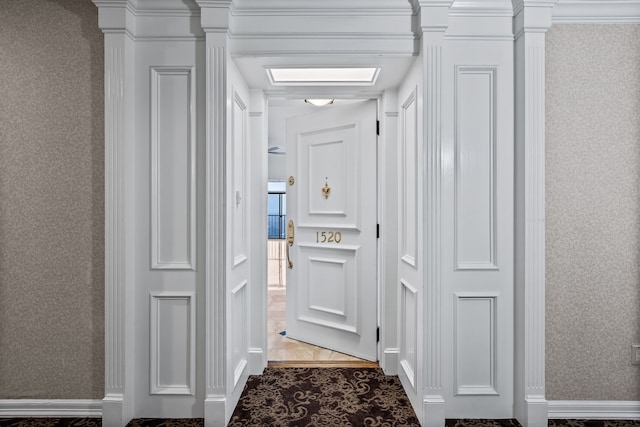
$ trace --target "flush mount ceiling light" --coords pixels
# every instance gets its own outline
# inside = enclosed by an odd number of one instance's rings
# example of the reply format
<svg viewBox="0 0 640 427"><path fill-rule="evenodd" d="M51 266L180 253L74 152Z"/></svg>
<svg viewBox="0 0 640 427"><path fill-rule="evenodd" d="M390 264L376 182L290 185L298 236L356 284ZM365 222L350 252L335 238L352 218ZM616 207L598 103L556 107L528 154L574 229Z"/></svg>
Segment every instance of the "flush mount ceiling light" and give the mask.
<svg viewBox="0 0 640 427"><path fill-rule="evenodd" d="M333 104L334 100L335 99L304 99L305 103L311 104L317 106L324 106L328 105Z"/></svg>
<svg viewBox="0 0 640 427"><path fill-rule="evenodd" d="M373 85L377 78L381 68L375 67L352 68L338 67L332 67L326 68L317 67L313 68L267 68L267 73L272 84L275 85L310 85L314 86L333 85Z"/></svg>

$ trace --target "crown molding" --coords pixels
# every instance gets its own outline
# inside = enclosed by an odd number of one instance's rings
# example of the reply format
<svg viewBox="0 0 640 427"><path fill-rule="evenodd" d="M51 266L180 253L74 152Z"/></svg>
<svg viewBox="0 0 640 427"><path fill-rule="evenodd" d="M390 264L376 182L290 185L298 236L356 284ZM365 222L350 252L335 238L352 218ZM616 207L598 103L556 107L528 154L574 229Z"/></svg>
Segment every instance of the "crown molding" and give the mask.
<svg viewBox="0 0 640 427"><path fill-rule="evenodd" d="M152 16L163 15L181 16L188 15L199 14L201 8L196 4L195 0L183 0L179 1L171 0L129 0L129 3L134 14L143 16L146 15Z"/></svg>
<svg viewBox="0 0 640 427"><path fill-rule="evenodd" d="M554 24L640 24L640 0L560 0L553 12L552 20Z"/></svg>
<svg viewBox="0 0 640 427"><path fill-rule="evenodd" d="M232 6L232 14L240 16L269 16L273 15L284 16L367 16L394 15L412 15L412 8L410 2L399 2L395 0L351 0L347 1L341 0L302 1L296 0L271 0L267 2L263 0L236 0Z"/></svg>
<svg viewBox="0 0 640 427"><path fill-rule="evenodd" d="M453 3L450 8L450 16L500 16L513 17L513 7L511 1L507 0L490 0L481 2L465 0L458 0Z"/></svg>

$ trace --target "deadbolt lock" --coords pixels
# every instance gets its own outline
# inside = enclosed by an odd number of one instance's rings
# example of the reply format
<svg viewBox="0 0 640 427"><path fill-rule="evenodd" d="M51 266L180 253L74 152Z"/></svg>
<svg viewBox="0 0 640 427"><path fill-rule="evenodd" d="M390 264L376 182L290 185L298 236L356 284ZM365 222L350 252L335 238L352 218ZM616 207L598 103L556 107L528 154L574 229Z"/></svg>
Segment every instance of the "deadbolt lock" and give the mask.
<svg viewBox="0 0 640 427"><path fill-rule="evenodd" d="M292 176L290 176L288 180L288 184L291 186L294 185L295 181L294 177Z"/></svg>

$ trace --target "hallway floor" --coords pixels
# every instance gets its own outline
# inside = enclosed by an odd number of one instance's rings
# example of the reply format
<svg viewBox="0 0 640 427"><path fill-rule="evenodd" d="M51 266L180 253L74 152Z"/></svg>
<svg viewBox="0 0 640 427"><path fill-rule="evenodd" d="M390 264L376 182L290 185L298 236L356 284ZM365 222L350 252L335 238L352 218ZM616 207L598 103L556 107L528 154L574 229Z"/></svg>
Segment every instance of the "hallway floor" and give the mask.
<svg viewBox="0 0 640 427"><path fill-rule="evenodd" d="M269 286L268 291L268 361L362 361L362 359L295 340L294 340L280 334L286 330L286 286Z"/></svg>

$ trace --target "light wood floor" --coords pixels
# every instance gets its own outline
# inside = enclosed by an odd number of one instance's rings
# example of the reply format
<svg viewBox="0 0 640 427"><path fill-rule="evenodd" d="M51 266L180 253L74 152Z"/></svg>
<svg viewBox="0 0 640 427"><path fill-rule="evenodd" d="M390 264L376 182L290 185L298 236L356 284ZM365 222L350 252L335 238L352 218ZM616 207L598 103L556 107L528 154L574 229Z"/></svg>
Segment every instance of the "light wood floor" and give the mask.
<svg viewBox="0 0 640 427"><path fill-rule="evenodd" d="M301 362L324 362L320 365L329 366L336 362L362 362L371 363L355 357L305 343L300 341L294 340L280 334L282 331L286 331L286 287L282 286L270 286L268 289L268 360L279 362L299 362L294 365L309 365ZM343 363L339 366L345 366Z"/></svg>

